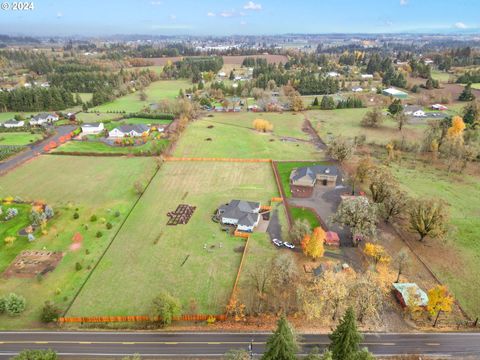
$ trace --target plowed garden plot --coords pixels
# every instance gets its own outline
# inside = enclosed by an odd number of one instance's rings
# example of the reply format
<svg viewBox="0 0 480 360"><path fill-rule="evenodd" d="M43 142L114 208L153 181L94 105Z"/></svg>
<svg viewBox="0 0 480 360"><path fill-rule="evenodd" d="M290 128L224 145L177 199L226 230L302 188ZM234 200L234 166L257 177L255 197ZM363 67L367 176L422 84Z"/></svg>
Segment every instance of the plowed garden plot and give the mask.
<svg viewBox="0 0 480 360"><path fill-rule="evenodd" d="M106 254L77 298L67 316L128 315L148 314L153 298L164 289L182 301L184 312L209 313L222 313L232 290L241 257L235 250L244 244L244 240L232 236L224 232L212 220L212 215L218 206L233 199L243 199L265 203L278 194L270 164L266 163L184 162L166 162L155 177L125 223ZM164 216L177 207L179 203L194 204L196 209L188 224L180 226L167 226Z"/></svg>

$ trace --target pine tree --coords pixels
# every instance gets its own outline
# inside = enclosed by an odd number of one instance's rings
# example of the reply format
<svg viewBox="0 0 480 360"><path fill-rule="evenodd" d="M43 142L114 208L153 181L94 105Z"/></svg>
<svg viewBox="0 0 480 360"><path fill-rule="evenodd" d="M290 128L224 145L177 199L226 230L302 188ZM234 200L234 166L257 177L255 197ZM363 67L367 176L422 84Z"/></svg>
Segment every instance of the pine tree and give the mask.
<svg viewBox="0 0 480 360"><path fill-rule="evenodd" d="M264 360L296 360L296 354L298 347L293 330L291 326L283 315L278 321L276 331L268 338L266 346L266 350L264 354L261 359Z"/></svg>
<svg viewBox="0 0 480 360"><path fill-rule="evenodd" d="M318 97L315 97L314 102L313 100L312 106L318 106L319 104Z"/></svg>
<svg viewBox="0 0 480 360"><path fill-rule="evenodd" d="M359 350L359 345L362 340L362 335L358 332L356 323L354 309L349 307L337 327L329 337L331 341L330 347L329 347L332 352L333 360L353 360Z"/></svg>

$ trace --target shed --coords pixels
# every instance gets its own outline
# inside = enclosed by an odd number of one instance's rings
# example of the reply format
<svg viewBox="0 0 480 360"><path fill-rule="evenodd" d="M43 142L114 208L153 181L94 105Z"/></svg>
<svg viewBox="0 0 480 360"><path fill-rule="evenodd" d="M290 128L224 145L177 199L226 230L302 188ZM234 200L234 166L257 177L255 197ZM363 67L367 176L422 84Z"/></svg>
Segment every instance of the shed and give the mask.
<svg viewBox="0 0 480 360"><path fill-rule="evenodd" d="M332 231L328 231L326 232L325 245L330 246L335 246L339 247L340 245L340 241L339 237L337 233Z"/></svg>
<svg viewBox="0 0 480 360"><path fill-rule="evenodd" d="M428 295L415 283L393 283L393 291L397 299L400 303L402 307L406 307L413 304L417 306L424 307L428 306Z"/></svg>

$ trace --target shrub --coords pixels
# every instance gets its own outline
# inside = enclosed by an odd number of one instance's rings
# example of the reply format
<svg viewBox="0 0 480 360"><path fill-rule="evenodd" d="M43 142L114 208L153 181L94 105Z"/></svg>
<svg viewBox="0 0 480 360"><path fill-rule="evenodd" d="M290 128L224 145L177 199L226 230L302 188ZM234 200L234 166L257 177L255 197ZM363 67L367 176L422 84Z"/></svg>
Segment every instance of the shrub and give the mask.
<svg viewBox="0 0 480 360"><path fill-rule="evenodd" d="M113 225L109 222L106 223L106 227L108 230L112 229Z"/></svg>
<svg viewBox="0 0 480 360"><path fill-rule="evenodd" d="M7 236L4 240L5 245L9 246L13 244L15 242L16 238L15 236Z"/></svg>
<svg viewBox="0 0 480 360"><path fill-rule="evenodd" d="M118 210L116 210L114 214L115 217L120 217L120 211Z"/></svg>
<svg viewBox="0 0 480 360"><path fill-rule="evenodd" d="M3 314L6 310L6 301L4 297L3 297L1 298L0 299L0 314Z"/></svg>
<svg viewBox="0 0 480 360"><path fill-rule="evenodd" d="M82 265L78 262L76 262L75 266L75 270L78 271L80 271L82 269Z"/></svg>
<svg viewBox="0 0 480 360"><path fill-rule="evenodd" d="M104 234L100 231L97 231L96 236L98 238L102 237L103 235Z"/></svg>
<svg viewBox="0 0 480 360"><path fill-rule="evenodd" d="M73 219L78 219L79 217L79 213L77 212L76 211L73 215Z"/></svg>
<svg viewBox="0 0 480 360"><path fill-rule="evenodd" d="M10 316L17 316L22 313L25 309L26 305L26 301L24 297L17 295L14 293L10 293L5 299L5 309L6 313Z"/></svg>
<svg viewBox="0 0 480 360"><path fill-rule="evenodd" d="M93 222L97 221L97 216L94 214L93 214L90 219L91 222Z"/></svg>
<svg viewBox="0 0 480 360"><path fill-rule="evenodd" d="M24 350L21 352L16 356L11 359L15 360L57 360L58 358L56 353L52 350Z"/></svg>
<svg viewBox="0 0 480 360"><path fill-rule="evenodd" d="M43 308L42 307L41 320L44 324L45 323L55 322L58 318L60 314L60 309L54 305L54 304L49 301L46 301Z"/></svg>

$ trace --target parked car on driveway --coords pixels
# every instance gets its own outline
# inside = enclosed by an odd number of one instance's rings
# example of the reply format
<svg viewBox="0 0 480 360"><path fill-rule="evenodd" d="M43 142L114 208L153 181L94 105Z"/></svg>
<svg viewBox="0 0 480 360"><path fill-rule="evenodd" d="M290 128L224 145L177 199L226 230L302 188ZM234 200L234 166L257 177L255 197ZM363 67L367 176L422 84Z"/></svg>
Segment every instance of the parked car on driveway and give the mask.
<svg viewBox="0 0 480 360"><path fill-rule="evenodd" d="M283 245L288 248L290 249L294 249L295 247L295 245L291 243L287 242L283 242Z"/></svg>
<svg viewBox="0 0 480 360"><path fill-rule="evenodd" d="M282 247L283 245L283 243L279 240L275 238L275 239L272 240L273 243L278 247Z"/></svg>

